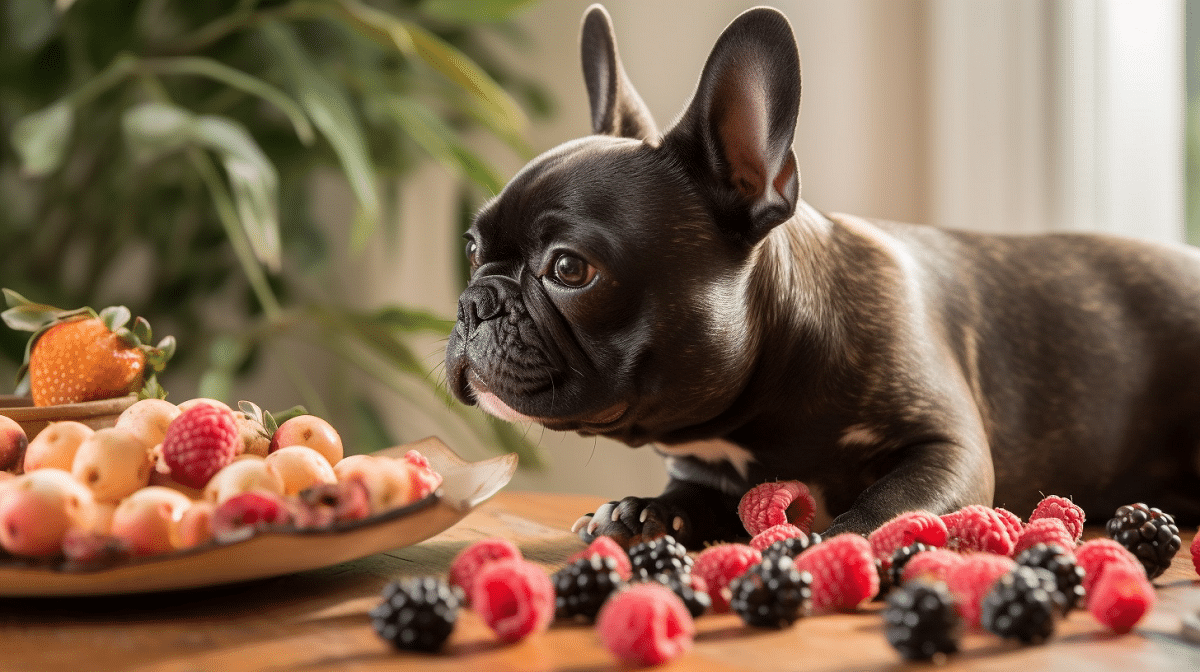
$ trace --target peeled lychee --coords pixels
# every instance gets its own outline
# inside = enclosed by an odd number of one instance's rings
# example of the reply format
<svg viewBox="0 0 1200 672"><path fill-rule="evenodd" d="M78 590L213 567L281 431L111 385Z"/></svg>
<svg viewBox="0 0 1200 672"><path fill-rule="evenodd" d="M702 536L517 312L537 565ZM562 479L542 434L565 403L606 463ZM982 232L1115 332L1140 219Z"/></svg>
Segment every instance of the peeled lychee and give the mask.
<svg viewBox="0 0 1200 672"><path fill-rule="evenodd" d="M0 415L0 471L14 468L21 463L27 446L29 442L26 433L19 423L7 416Z"/></svg>
<svg viewBox="0 0 1200 672"><path fill-rule="evenodd" d="M360 480L367 489L372 511L379 512L407 504L412 501L412 481L407 466L400 462L391 458L369 455L353 455L344 458L333 467L339 482L355 479Z"/></svg>
<svg viewBox="0 0 1200 672"><path fill-rule="evenodd" d="M284 484L278 475L268 467L265 459L249 456L244 456L224 467L213 476L204 489L204 499L219 505L235 495L254 490L261 490L281 495L284 491Z"/></svg>
<svg viewBox="0 0 1200 672"><path fill-rule="evenodd" d="M281 448L269 454L265 459L267 466L279 476L284 485L284 494L290 495L317 484L329 484L336 483L337 479L333 468L323 456L314 449L298 445Z"/></svg>
<svg viewBox="0 0 1200 672"><path fill-rule="evenodd" d="M177 548L190 548L207 542L213 539L212 518L216 507L214 503L206 501L193 501L189 507L184 511L178 523L175 527L175 535L172 541Z"/></svg>
<svg viewBox="0 0 1200 672"><path fill-rule="evenodd" d="M148 398L137 401L122 412L115 423L116 427L129 430L140 437L149 446L155 446L162 443L168 426L172 420L180 415L182 411L175 405L163 399Z"/></svg>
<svg viewBox="0 0 1200 672"><path fill-rule="evenodd" d="M72 474L82 483L91 489L97 501L117 502L148 484L153 463L150 451L144 442L131 432L113 427L98 430L80 444L73 461Z"/></svg>
<svg viewBox="0 0 1200 672"><path fill-rule="evenodd" d="M331 466L336 465L344 456L343 445L339 434L328 422L317 416L309 415L301 415L289 419L279 425L271 439L269 451L273 452L284 447L298 445L312 448L324 456Z"/></svg>
<svg viewBox="0 0 1200 672"><path fill-rule="evenodd" d="M176 548L172 542L173 530L186 510L191 506L191 499L176 490L160 486L148 486L135 492L120 502L113 515L110 531L112 535L126 540L136 555L150 555L168 552Z"/></svg>
<svg viewBox="0 0 1200 672"><path fill-rule="evenodd" d="M43 468L53 468L71 471L76 452L80 444L96 431L90 427L77 421L61 421L50 423L30 441L25 453L23 471L28 472Z"/></svg>
<svg viewBox="0 0 1200 672"><path fill-rule="evenodd" d="M70 473L57 469L41 469L20 476L4 485L4 496L0 500L0 546L15 555L38 557L54 556L60 553L63 538L68 529L90 527L96 507L91 491L73 478Z"/></svg>

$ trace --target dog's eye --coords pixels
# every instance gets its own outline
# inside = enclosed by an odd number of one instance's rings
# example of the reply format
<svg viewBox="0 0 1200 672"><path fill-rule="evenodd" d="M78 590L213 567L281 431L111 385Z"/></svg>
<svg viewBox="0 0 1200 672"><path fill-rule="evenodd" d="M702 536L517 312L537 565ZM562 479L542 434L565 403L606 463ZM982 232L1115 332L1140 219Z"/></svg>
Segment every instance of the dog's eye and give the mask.
<svg viewBox="0 0 1200 672"><path fill-rule="evenodd" d="M476 268L478 265L477 255L478 247L477 243L473 240L467 240L465 247L465 253L469 264L472 269Z"/></svg>
<svg viewBox="0 0 1200 672"><path fill-rule="evenodd" d="M570 287L581 287L587 284L594 277L596 269L580 258L569 254L563 254L556 259L553 268L554 279L561 284Z"/></svg>

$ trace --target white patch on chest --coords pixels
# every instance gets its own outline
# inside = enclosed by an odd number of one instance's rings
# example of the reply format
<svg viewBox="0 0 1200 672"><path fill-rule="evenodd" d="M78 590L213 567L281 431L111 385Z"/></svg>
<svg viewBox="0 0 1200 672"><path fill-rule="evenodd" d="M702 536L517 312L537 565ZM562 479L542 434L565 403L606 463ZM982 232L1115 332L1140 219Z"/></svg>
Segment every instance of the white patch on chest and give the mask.
<svg viewBox="0 0 1200 672"><path fill-rule="evenodd" d="M686 456L693 457L708 463L729 462L743 479L748 477L749 464L755 460L749 451L728 441L716 439L669 445L655 444L656 450L664 455L681 457Z"/></svg>
<svg viewBox="0 0 1200 672"><path fill-rule="evenodd" d="M839 446L862 445L876 445L882 442L883 437L876 431L862 424L858 424L847 427L844 431L838 441Z"/></svg>

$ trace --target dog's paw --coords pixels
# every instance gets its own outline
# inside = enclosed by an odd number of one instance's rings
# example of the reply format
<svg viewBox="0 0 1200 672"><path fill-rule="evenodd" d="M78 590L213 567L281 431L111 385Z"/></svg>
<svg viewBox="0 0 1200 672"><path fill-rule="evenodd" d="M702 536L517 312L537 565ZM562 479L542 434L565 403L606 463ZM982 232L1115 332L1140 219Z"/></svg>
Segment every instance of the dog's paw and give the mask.
<svg viewBox="0 0 1200 672"><path fill-rule="evenodd" d="M688 524L683 513L671 510L654 498L627 497L621 500L609 502L599 507L596 512L582 516L575 523L572 528L584 542L589 543L599 536L609 536L626 548L639 543L670 534L682 543L686 543Z"/></svg>

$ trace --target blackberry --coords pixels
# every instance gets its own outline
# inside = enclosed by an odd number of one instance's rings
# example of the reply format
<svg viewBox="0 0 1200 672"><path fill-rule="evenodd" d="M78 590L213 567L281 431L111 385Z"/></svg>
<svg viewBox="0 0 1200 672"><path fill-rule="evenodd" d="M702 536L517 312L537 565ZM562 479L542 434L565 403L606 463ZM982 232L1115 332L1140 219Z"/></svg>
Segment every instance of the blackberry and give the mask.
<svg viewBox="0 0 1200 672"><path fill-rule="evenodd" d="M693 618L701 616L711 605L711 599L706 592L694 590L693 579L691 573L659 573L642 580L659 583L668 587L681 599Z"/></svg>
<svg viewBox="0 0 1200 672"><path fill-rule="evenodd" d="M804 551L821 542L821 536L817 533L811 533L805 536L788 538L777 541L773 543L764 550L762 554L764 559L768 557L778 557L785 555L794 559Z"/></svg>
<svg viewBox="0 0 1200 672"><path fill-rule="evenodd" d="M631 547L628 552L630 559L634 578L646 579L653 575L666 573L683 574L690 573L694 561L687 553L687 549L670 535L644 542Z"/></svg>
<svg viewBox="0 0 1200 672"><path fill-rule="evenodd" d="M1050 571L1039 567L1019 566L998 579L984 598L981 605L981 624L989 631L1005 639L1016 639L1026 644L1041 644L1054 633L1057 607L1052 597L1054 578Z"/></svg>
<svg viewBox="0 0 1200 672"><path fill-rule="evenodd" d="M956 609L954 599L944 583L915 580L899 586L888 596L886 606L882 612L887 640L906 660L928 660L939 654L949 654L957 651L963 628L963 621Z"/></svg>
<svg viewBox="0 0 1200 672"><path fill-rule="evenodd" d="M806 613L811 606L812 592L812 577L808 572L797 569L792 558L787 555L776 558L764 558L761 563L753 566L743 575L733 580L730 585L731 596L730 606L747 625L780 629L789 625Z"/></svg>
<svg viewBox="0 0 1200 672"><path fill-rule="evenodd" d="M913 557L918 553L928 551L933 549L933 547L920 542L915 543L899 548L893 553L889 570L889 576L891 584L897 586L903 583L902 579L904 569L908 562Z"/></svg>
<svg viewBox="0 0 1200 672"><path fill-rule="evenodd" d="M893 585L889 569L884 564L881 558L875 556L874 561L874 565L878 578L879 584L879 588L871 602L881 602L885 600Z"/></svg>
<svg viewBox="0 0 1200 672"><path fill-rule="evenodd" d="M555 618L561 620L574 619L589 622L594 621L599 610L607 598L624 583L617 569L616 561L611 557L596 555L578 560L552 575L552 580L555 590Z"/></svg>
<svg viewBox="0 0 1200 672"><path fill-rule="evenodd" d="M453 629L461 601L460 594L438 577L422 577L389 582L382 591L383 601L370 612L373 627L378 634L399 649L432 652L441 648Z"/></svg>
<svg viewBox="0 0 1200 672"><path fill-rule="evenodd" d="M1118 508L1113 518L1106 523L1106 531L1109 536L1132 552L1144 566L1148 577L1152 579L1161 575L1170 566L1172 559L1182 544L1178 528L1172 515L1142 503L1138 503Z"/></svg>
<svg viewBox="0 0 1200 672"><path fill-rule="evenodd" d="M1036 567L1048 570L1055 578L1055 601L1060 607L1063 615L1078 606L1086 593L1083 587L1084 569L1078 566L1073 555L1057 544L1039 543L1026 549L1016 556L1017 565Z"/></svg>

